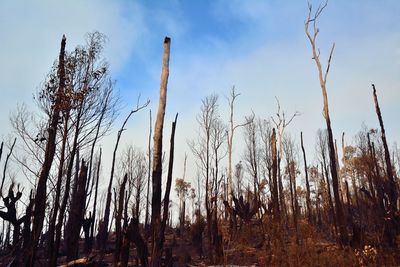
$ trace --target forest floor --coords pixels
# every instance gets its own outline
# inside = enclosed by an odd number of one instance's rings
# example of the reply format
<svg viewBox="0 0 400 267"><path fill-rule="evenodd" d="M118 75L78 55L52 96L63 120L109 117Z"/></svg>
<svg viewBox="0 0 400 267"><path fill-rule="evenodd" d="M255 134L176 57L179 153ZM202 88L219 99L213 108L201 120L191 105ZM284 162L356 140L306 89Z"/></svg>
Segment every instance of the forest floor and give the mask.
<svg viewBox="0 0 400 267"><path fill-rule="evenodd" d="M298 230L298 240L296 241L295 229L286 228L280 231L292 234L279 234L277 230L272 227L266 228L265 224L257 224L243 225L233 238L229 235L227 226L220 227L220 232L223 238L223 246L224 256L220 263L212 265L209 258L203 256L208 254L207 247L208 241L204 230L202 244L202 252L192 241L189 228L181 235L177 229L167 228L164 248L172 250L172 259L169 263L165 262L165 255L163 255L164 266L294 266L400 266L400 251L383 249L367 245L357 248L348 246L344 247L339 246L334 240L330 240L327 233L319 231L314 227L302 221ZM59 256L59 266L113 266L114 255L115 235L110 235L107 252L100 259L100 253L94 249L88 256L80 252L80 263L71 264L67 265L66 256ZM132 244L130 254L129 266L137 266L136 249ZM8 266L12 258L4 254L0 258L0 266ZM45 260L39 260L38 266L46 266ZM80 251L83 251L84 243L83 238L80 242ZM38 258L42 257L44 251L39 249Z"/></svg>

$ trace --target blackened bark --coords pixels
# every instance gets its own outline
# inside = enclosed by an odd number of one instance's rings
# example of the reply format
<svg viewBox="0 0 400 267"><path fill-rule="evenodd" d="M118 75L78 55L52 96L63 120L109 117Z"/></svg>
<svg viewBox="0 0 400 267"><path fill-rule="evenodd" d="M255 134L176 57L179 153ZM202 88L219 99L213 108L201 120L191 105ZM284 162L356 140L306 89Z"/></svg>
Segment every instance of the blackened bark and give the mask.
<svg viewBox="0 0 400 267"><path fill-rule="evenodd" d="M312 216L313 218L312 212L310 194L310 188L309 184L308 171L307 164L306 155L303 142L303 134L301 131L301 146L303 154L304 164L305 175L306 185L306 198L307 214L309 223L312 223Z"/></svg>
<svg viewBox="0 0 400 267"><path fill-rule="evenodd" d="M145 222L145 228L147 233L147 231L149 220L149 194L150 188L151 174L150 169L151 171L151 144L152 126L152 122L151 109L150 112L150 126L148 140L148 179L147 184L146 203Z"/></svg>
<svg viewBox="0 0 400 267"><path fill-rule="evenodd" d="M59 86L55 97L55 101L52 107L52 112L51 117L47 131L48 133L45 153L45 157L42 168L40 173L35 195L34 206L33 219L32 236L30 248L26 253L24 257L26 266L33 266L35 261L36 249L42 230L45 213L47 193L46 187L47 181L52 164L55 152L55 145L57 130L57 126L59 119L59 114L61 107L61 99L65 86L65 68L64 63L66 39L64 35L61 42L61 47L59 57L58 75L59 81Z"/></svg>
<svg viewBox="0 0 400 267"><path fill-rule="evenodd" d="M66 227L66 233L65 238L67 254L67 262L78 258L78 245L79 237L84 216L84 211L86 199L86 193L85 188L87 176L88 169L84 161L82 160L80 171L77 181L77 188L75 192L72 196L71 202L71 206L68 221Z"/></svg>
<svg viewBox="0 0 400 267"><path fill-rule="evenodd" d="M162 250L165 239L164 233L165 233L166 224L168 220L170 195L172 180L173 169L174 153L174 146L175 132L178 114L176 114L174 122L172 124L172 128L170 140L170 147L169 162L167 178L167 183L164 197L163 206L163 215L160 234L159 241L160 239L159 248L161 252Z"/></svg>
<svg viewBox="0 0 400 267"><path fill-rule="evenodd" d="M280 217L279 200L278 192L277 171L277 159L276 138L276 134L275 129L274 127L272 131L271 144L272 164L272 177L273 183L272 194L273 210L274 218L276 221L280 221Z"/></svg>
<svg viewBox="0 0 400 267"><path fill-rule="evenodd" d="M390 185L388 190L390 203L390 210L392 213L392 217L394 214L397 210L397 201L398 195L396 182L394 178L392 165L391 162L390 155L387 143L384 125L377 97L375 85L373 84L372 83L373 90L373 94L376 112L377 114L381 130L381 137L384 149L384 153L386 166L386 172Z"/></svg>
<svg viewBox="0 0 400 267"><path fill-rule="evenodd" d="M169 72L170 45L171 41L169 37L165 37L164 44L164 49L162 65L162 70L160 86L160 97L158 110L154 132L153 160L152 183L152 214L151 218L152 234L152 244L151 261L150 266L157 267L161 265L161 256L160 243L161 217L161 196L162 174L162 143L163 129L167 96L167 87Z"/></svg>
<svg viewBox="0 0 400 267"><path fill-rule="evenodd" d="M335 209L333 203L331 191L331 187L330 183L329 176L326 164L325 158L323 155L323 163L321 163L322 170L321 170L323 181L324 179L324 173L325 175L325 181L327 185L327 189L329 205L330 209L329 210L329 217L333 220L334 226L334 232L336 236L337 234L337 222L335 214Z"/></svg>
<svg viewBox="0 0 400 267"><path fill-rule="evenodd" d="M128 179L128 175L126 174L125 174L119 190L118 206L117 206L115 226L116 235L114 259L115 264L116 266L120 259L120 252L122 244L122 233L121 222L124 208L125 190L126 184Z"/></svg>
<svg viewBox="0 0 400 267"><path fill-rule="evenodd" d="M2 191L5 179L7 167L9 159L12 153L14 147L16 143L16 138L14 138L13 144L11 146L9 153L7 155L3 170L3 175L1 184L0 189L0 196L2 196ZM2 153L3 146L3 142L1 145L1 150L0 152ZM0 155L0 160L1 158L1 153Z"/></svg>
<svg viewBox="0 0 400 267"><path fill-rule="evenodd" d="M55 196L53 213L50 221L48 233L49 233L47 250L48 252L49 258L51 258L54 252L54 240L57 217L60 205L61 188L62 184L62 179L64 172L63 172L65 160L65 154L68 131L69 111L67 111L65 115L64 121L63 134L61 149L60 162L59 162L57 179Z"/></svg>
<svg viewBox="0 0 400 267"><path fill-rule="evenodd" d="M53 253L51 257L49 265L51 266L55 266L57 262L58 253L61 241L62 225L63 227L65 212L70 194L70 190L72 174L72 170L74 165L74 161L78 148L78 140L80 125L80 120L82 112L82 105L81 105L78 112L77 119L75 123L75 134L72 146L72 151L71 151L66 174L66 179L64 191L64 195L62 200L58 216L58 221L56 225L54 248Z"/></svg>

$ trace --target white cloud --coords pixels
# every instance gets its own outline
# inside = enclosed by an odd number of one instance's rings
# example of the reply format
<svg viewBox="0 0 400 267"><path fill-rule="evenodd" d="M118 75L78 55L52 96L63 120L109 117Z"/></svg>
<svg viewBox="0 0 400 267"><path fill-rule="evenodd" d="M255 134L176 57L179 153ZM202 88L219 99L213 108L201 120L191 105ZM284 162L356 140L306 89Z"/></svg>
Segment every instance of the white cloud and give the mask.
<svg viewBox="0 0 400 267"><path fill-rule="evenodd" d="M2 110L7 111L13 110L17 103L25 102L30 103L32 94L48 72L58 54L62 33L67 35L67 49L72 49L78 44L83 44L85 33L97 30L106 34L109 38L104 55L109 59L112 71L116 72L126 64L138 39L146 29L144 25L140 6L134 3L122 5L118 2L102 1L69 1L63 2L47 1L1 1L0 6L0 32L2 39L0 53L1 62L0 69L2 76L0 80L0 86L2 93ZM7 112L2 112L0 123L8 126L8 116ZM3 127L3 135L9 129Z"/></svg>

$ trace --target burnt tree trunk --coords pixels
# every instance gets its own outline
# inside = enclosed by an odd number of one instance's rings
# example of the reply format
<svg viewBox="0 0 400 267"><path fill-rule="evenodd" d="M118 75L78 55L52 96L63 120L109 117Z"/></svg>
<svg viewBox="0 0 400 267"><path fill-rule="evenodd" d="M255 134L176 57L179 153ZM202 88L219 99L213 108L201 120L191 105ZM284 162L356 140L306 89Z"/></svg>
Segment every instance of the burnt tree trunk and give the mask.
<svg viewBox="0 0 400 267"><path fill-rule="evenodd" d="M117 265L120 259L120 252L122 244L122 231L121 222L124 208L125 190L126 184L128 179L128 175L126 174L124 175L123 181L120 187L119 194L117 210L116 212L115 225L116 238L115 249L114 257L115 265Z"/></svg>
<svg viewBox="0 0 400 267"><path fill-rule="evenodd" d="M162 145L163 129L166 106L167 94L167 87L169 72L169 68L170 46L171 40L169 37L165 37L164 42L164 48L162 64L162 69L160 87L160 94L159 105L156 120L153 139L154 143L153 150L153 159L152 182L152 212L151 216L152 238L152 242L151 261L150 266L156 267L161 266L161 256L162 252L160 246L161 214L161 196L162 174Z"/></svg>
<svg viewBox="0 0 400 267"><path fill-rule="evenodd" d="M324 175L326 180L327 181L325 181L327 185L326 188L328 196L329 206L329 217L333 220L334 226L334 234L336 237L337 233L337 222L335 214L335 210L332 198L330 181L329 180L329 176L325 160L324 156L323 159L323 163L321 164L322 170L322 177L324 181Z"/></svg>
<svg viewBox="0 0 400 267"><path fill-rule="evenodd" d="M278 192L277 171L277 159L276 138L276 132L274 127L272 131L271 143L271 147L272 165L272 178L273 182L272 187L273 185L272 192L272 200L274 218L278 223L280 220L280 216L279 199Z"/></svg>
<svg viewBox="0 0 400 267"><path fill-rule="evenodd" d="M392 217L397 210L397 201L398 195L396 182L394 177L393 170L391 162L390 155L387 143L384 125L377 97L375 85L373 84L372 83L373 90L373 94L376 112L377 114L381 130L381 137L384 149L384 153L386 166L386 172L388 180L390 185L388 194L390 202L390 210L392 213Z"/></svg>
<svg viewBox="0 0 400 267"><path fill-rule="evenodd" d="M148 178L147 185L146 202L145 221L145 226L146 232L148 232L149 214L149 194L150 188L151 174L150 169L151 171L151 144L152 126L152 122L151 109L150 112L150 124L149 128L148 145Z"/></svg>
<svg viewBox="0 0 400 267"><path fill-rule="evenodd" d="M173 168L174 154L174 144L175 134L176 124L178 115L177 113L175 119L172 124L172 128L170 142L169 167L168 165L167 183L164 197L163 206L163 215L161 227L161 230L159 234L159 248L161 252L162 250L165 239L164 233L165 233L166 224L168 220L170 195L172 179Z"/></svg>
<svg viewBox="0 0 400 267"><path fill-rule="evenodd" d="M55 196L53 213L50 221L48 233L49 233L48 241L48 245L47 247L49 258L51 258L54 252L54 240L57 217L60 205L61 189L62 184L62 180L64 172L63 172L65 160L65 154L68 132L69 110L65 114L62 140L60 160L58 168L58 172L57 179Z"/></svg>
<svg viewBox="0 0 400 267"><path fill-rule="evenodd" d="M67 206L70 193L71 180L72 176L72 172L74 164L75 155L77 154L78 146L78 140L80 125L80 119L82 112L82 106L78 110L77 120L75 123L75 134L72 146L72 151L71 151L66 174L66 180L65 185L64 194L59 211L58 217L58 221L56 225L55 231L55 236L54 249L50 261L50 266L55 266L57 262L58 253L61 241L62 227L64 222L64 218L65 212Z"/></svg>
<svg viewBox="0 0 400 267"><path fill-rule="evenodd" d="M306 155L303 142L303 134L301 131L301 146L303 155L304 163L305 176L306 184L306 197L307 215L309 223L312 223L313 220L311 219L313 218L311 205L310 190L308 174L308 170L307 165Z"/></svg>
<svg viewBox="0 0 400 267"><path fill-rule="evenodd" d="M14 138L13 144L11 146L9 153L7 155L3 170L3 175L1 184L0 189L0 196L2 196L2 191L5 179L7 167L9 159L12 153L14 147L16 143L16 138ZM0 153L1 152L2 153L3 146L3 142L2 144ZM0 158L1 160L1 156L0 154Z"/></svg>
<svg viewBox="0 0 400 267"><path fill-rule="evenodd" d="M127 117L125 119L122 125L117 134L117 138L113 153L112 163L111 168L110 178L108 186L107 195L103 220L100 225L99 234L98 232L99 238L99 247L102 252L106 249L106 245L108 237L108 228L110 215L110 211L112 192L111 193L112 187L115 168L115 163L119 144L122 133L125 129L125 126L129 119L132 115L148 105L149 101L148 101L141 106L138 105L135 110L131 110Z"/></svg>
<svg viewBox="0 0 400 267"><path fill-rule="evenodd" d="M311 16L312 8L310 3L309 6L309 14L305 24L305 31L311 45L313 60L315 61L318 71L318 75L323 98L323 115L325 119L328 135L328 142L330 166L335 205L336 207L336 218L338 223L340 234L340 241L342 245L346 245L348 242L348 236L344 218L341 200L339 192L339 180L336 160L335 149L330 117L327 91L326 84L332 57L335 46L335 44L332 46L328 60L325 72L322 69L319 50L316 46L316 38L319 32L316 24L319 16L328 3L323 4L325 5L320 5L312 18ZM309 31L309 26L312 21L313 25L313 29L314 31L312 35Z"/></svg>
<svg viewBox="0 0 400 267"><path fill-rule="evenodd" d="M61 107L61 98L65 88L65 68L64 63L66 39L63 35L59 56L59 64L57 73L59 80L59 84L57 92L56 91L55 101L52 107L52 113L47 131L48 133L44 161L40 173L37 185L34 203L32 235L30 247L28 251L26 251L24 258L25 262L24 266L33 266L35 261L36 252L36 248L42 231L44 218L45 214L47 193L46 186L55 153L56 145L55 145L57 130L57 126L59 119L59 114Z"/></svg>
<svg viewBox="0 0 400 267"><path fill-rule="evenodd" d="M77 188L75 192L72 196L71 202L71 206L68 221L66 225L66 232L65 239L67 254L67 261L71 261L78 258L78 243L83 220L84 218L84 213L86 198L86 181L87 177L88 169L84 161L82 160L80 171L77 181Z"/></svg>

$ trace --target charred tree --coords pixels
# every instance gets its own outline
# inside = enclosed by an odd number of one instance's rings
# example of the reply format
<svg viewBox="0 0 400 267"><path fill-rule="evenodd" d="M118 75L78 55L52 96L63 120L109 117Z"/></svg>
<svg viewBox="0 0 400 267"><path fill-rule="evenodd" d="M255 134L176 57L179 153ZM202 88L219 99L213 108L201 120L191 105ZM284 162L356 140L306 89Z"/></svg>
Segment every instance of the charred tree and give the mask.
<svg viewBox="0 0 400 267"><path fill-rule="evenodd" d="M273 180L272 187L272 200L274 218L278 223L280 220L280 211L279 200L278 191L277 170L277 156L276 139L276 135L275 128L273 128L272 133L271 141L272 167L272 182Z"/></svg>
<svg viewBox="0 0 400 267"><path fill-rule="evenodd" d="M312 223L313 221L312 217L313 218L311 205L310 190L308 174L308 170L307 165L306 155L303 142L303 134L301 131L301 146L303 155L304 163L305 176L306 184L306 197L307 215L309 223Z"/></svg>
<svg viewBox="0 0 400 267"><path fill-rule="evenodd" d="M22 191L19 190L19 185L16 194L14 194L14 186L13 182L10 186L7 197L3 197L4 206L8 209L7 210L6 212L0 210L0 216L4 221L8 221L13 227L13 237L12 246L16 246L19 240L21 232L20 233L21 225L25 220L26 216L27 215L25 215L18 219L17 214L17 202L22 196Z"/></svg>
<svg viewBox="0 0 400 267"><path fill-rule="evenodd" d="M128 179L128 175L126 174L125 173L122 183L121 183L119 192L118 203L115 220L115 228L116 236L114 258L114 259L116 266L120 259L120 252L122 244L122 231L121 222L123 214L124 207L125 191L126 184Z"/></svg>
<svg viewBox="0 0 400 267"><path fill-rule="evenodd" d="M340 232L340 241L342 245L346 245L348 242L348 236L344 218L341 200L339 192L339 185L335 151L333 136L329 111L328 97L327 93L326 84L335 44L332 46L325 72L323 72L320 60L320 55L316 46L316 38L319 32L317 25L317 20L327 5L327 1L324 5L318 7L313 16L312 15L312 7L310 3L308 16L305 22L305 31L311 46L313 58L317 66L321 90L322 90L323 100L323 113L326 123L328 135L328 143L330 163L330 167L332 179L332 184L336 208L336 214ZM310 22L313 26L313 33L311 34L309 30Z"/></svg>
<svg viewBox="0 0 400 267"><path fill-rule="evenodd" d="M9 159L12 154L14 147L16 143L16 138L14 138L14 140L10 148L10 150L6 157L6 162L5 160L3 171L3 175L1 184L0 189L0 196L2 196L2 191L5 179L7 167ZM1 145L0 156L0 160L1 158L2 151L3 149L3 142Z"/></svg>
<svg viewBox="0 0 400 267"><path fill-rule="evenodd" d="M113 181L115 169L115 164L117 153L118 148L122 133L125 129L125 126L131 116L135 113L146 107L149 103L148 99L143 105L139 105L139 101L135 109L132 110L125 119L122 125L117 134L117 138L113 153L112 163L111 168L111 172L108 186L107 195L103 220L101 226L99 230L99 247L103 252L106 248L106 244L108 236L108 228L110 216L110 211L112 192L111 193Z"/></svg>
<svg viewBox="0 0 400 267"><path fill-rule="evenodd" d="M88 168L82 159L80 170L77 182L77 189L72 196L71 201L71 206L68 220L66 226L66 232L65 239L67 255L67 262L78 258L78 243L83 220L84 219L86 196L86 190L85 190Z"/></svg>
<svg viewBox="0 0 400 267"><path fill-rule="evenodd" d="M378 101L375 85L373 84L372 83L373 90L373 94L376 112L377 114L381 130L381 137L384 149L385 162L386 166L386 172L388 180L390 185L389 187L388 194L390 202L390 210L392 214L391 216L395 215L394 214L397 210L397 197L398 199L397 185L394 177L392 164L391 163L390 154L387 143L386 137L385 130L382 117L381 112Z"/></svg>
<svg viewBox="0 0 400 267"><path fill-rule="evenodd" d="M151 162L152 164L151 157L151 146L152 126L152 120L151 111L150 109L149 118L149 122L150 120L149 127L148 146L148 174L146 200L145 222L145 228L147 231L149 220L149 196L151 176L151 171L150 173L151 167Z"/></svg>
<svg viewBox="0 0 400 267"><path fill-rule="evenodd" d="M160 85L160 94L159 105L154 129L153 146L153 159L152 182L152 212L151 217L152 239L151 259L150 266L156 267L160 266L161 262L162 247L160 247L161 239L160 241L161 223L161 197L162 175L162 145L163 129L166 106L167 94L167 88L169 72L169 68L170 48L171 40L169 37L165 37L164 42L164 49L162 63L162 69Z"/></svg>
<svg viewBox="0 0 400 267"><path fill-rule="evenodd" d="M48 134L45 152L45 157L37 185L34 203L33 220L32 235L30 247L24 256L25 262L24 266L33 266L35 261L36 249L42 230L45 213L47 194L46 186L55 153L55 145L57 130L57 126L59 119L59 114L61 107L61 97L65 88L65 68L64 64L66 39L64 35L61 42L59 58L58 75L59 81L58 90L57 90L54 103L52 107L52 112L47 131Z"/></svg>
<svg viewBox="0 0 400 267"><path fill-rule="evenodd" d="M161 230L159 234L159 250L162 251L165 240L165 235L164 237L166 225L169 218L169 211L170 195L172 180L173 169L174 155L174 147L175 133L176 125L178 114L176 114L174 122L172 124L171 136L170 141L170 147L169 160L167 177L167 181L165 193L163 203L163 215L161 225Z"/></svg>

